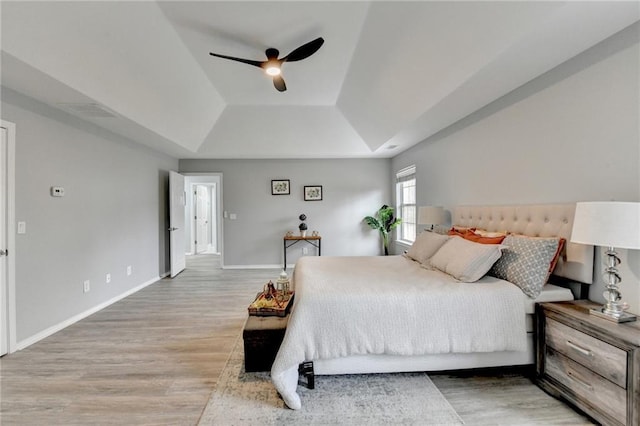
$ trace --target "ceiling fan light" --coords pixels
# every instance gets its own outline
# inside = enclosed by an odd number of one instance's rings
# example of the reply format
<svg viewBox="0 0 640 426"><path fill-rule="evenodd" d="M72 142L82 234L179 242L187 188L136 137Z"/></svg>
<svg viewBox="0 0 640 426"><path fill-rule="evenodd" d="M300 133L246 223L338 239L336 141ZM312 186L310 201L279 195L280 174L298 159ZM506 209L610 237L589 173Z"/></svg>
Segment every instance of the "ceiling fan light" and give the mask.
<svg viewBox="0 0 640 426"><path fill-rule="evenodd" d="M281 71L279 66L274 64L271 64L266 67L265 71L268 75L272 76L276 76L281 74Z"/></svg>

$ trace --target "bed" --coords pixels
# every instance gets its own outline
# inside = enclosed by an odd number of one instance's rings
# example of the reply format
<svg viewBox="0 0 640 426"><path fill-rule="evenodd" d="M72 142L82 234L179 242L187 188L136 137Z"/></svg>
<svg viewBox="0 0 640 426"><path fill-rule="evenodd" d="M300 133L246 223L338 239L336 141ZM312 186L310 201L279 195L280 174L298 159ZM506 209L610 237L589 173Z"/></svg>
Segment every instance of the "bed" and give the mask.
<svg viewBox="0 0 640 426"><path fill-rule="evenodd" d="M533 317L535 302L572 300L574 296L570 290L555 283L591 283L593 274L593 247L569 243L575 204L488 206L463 206L452 209L451 221L454 228L490 239L503 236L500 244L480 244L463 237L426 233L419 236L407 255L367 257L303 257L297 262L293 276L296 298L285 336L271 371L272 381L288 407L299 410L301 404L297 391L300 364L311 361L315 375L448 370L530 364L534 362ZM530 247L542 247L547 252L556 251L553 264L547 267L553 274L547 274L532 290L528 276L523 281L521 273L540 269L539 265L530 266L529 259L538 258L541 252L529 257Z"/></svg>

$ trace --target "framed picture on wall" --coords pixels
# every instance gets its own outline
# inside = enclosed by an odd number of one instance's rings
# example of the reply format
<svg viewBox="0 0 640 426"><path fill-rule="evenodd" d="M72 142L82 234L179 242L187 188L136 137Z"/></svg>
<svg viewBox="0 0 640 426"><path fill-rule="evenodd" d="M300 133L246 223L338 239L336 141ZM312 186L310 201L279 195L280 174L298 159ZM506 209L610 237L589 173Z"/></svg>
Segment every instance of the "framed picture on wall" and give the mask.
<svg viewBox="0 0 640 426"><path fill-rule="evenodd" d="M315 186L304 186L304 200L307 201L318 201L322 200L322 186L317 185Z"/></svg>
<svg viewBox="0 0 640 426"><path fill-rule="evenodd" d="M290 180L286 179L283 179L279 180L271 180L271 191L272 195L289 195L290 193Z"/></svg>

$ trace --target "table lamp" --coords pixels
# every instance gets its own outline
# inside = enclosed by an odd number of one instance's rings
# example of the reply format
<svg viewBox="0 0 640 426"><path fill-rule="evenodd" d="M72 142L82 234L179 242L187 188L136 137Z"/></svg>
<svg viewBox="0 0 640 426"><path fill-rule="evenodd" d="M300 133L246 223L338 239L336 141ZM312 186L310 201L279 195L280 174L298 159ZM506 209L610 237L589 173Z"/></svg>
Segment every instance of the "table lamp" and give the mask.
<svg viewBox="0 0 640 426"><path fill-rule="evenodd" d="M423 206L418 208L418 224L430 224L433 231L435 225L442 225L445 221L445 213L443 207L429 206Z"/></svg>
<svg viewBox="0 0 640 426"><path fill-rule="evenodd" d="M607 303L600 309L592 309L591 313L615 322L621 322L636 321L636 316L625 311L629 306L622 300L618 285L621 281L621 277L617 267L621 262L615 249L640 249L640 202L577 202L571 238L571 242L606 247L605 270L603 274L606 285L605 298Z"/></svg>

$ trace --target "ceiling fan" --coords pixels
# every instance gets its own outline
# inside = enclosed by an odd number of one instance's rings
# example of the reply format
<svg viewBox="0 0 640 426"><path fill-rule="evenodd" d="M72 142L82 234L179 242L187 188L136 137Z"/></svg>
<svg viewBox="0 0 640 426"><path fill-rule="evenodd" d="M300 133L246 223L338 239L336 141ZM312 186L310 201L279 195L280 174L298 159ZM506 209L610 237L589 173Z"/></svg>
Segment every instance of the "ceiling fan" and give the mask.
<svg viewBox="0 0 640 426"><path fill-rule="evenodd" d="M283 92L287 89L283 78L281 74L281 67L286 62L293 62L302 60L307 58L319 50L325 41L321 36L295 49L282 58L278 58L279 52L276 48L269 48L264 51L268 60L261 61L239 58L210 52L210 55L222 58L240 62L255 66L264 69L265 73L272 76L274 86L278 91Z"/></svg>

